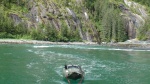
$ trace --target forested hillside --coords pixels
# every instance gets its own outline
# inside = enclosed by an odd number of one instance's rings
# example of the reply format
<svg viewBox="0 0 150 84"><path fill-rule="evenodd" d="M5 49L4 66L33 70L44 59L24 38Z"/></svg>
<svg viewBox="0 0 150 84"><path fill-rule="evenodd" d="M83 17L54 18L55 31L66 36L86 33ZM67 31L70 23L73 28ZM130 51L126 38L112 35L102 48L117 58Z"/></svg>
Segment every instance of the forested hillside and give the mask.
<svg viewBox="0 0 150 84"><path fill-rule="evenodd" d="M120 42L125 41L130 39L149 40L150 40L150 24L149 13L150 11L149 0L1 0L0 3L0 38L14 38L21 39L19 38L28 39L33 39L40 40L66 42L71 41L80 41L99 42L97 43L106 42Z"/></svg>

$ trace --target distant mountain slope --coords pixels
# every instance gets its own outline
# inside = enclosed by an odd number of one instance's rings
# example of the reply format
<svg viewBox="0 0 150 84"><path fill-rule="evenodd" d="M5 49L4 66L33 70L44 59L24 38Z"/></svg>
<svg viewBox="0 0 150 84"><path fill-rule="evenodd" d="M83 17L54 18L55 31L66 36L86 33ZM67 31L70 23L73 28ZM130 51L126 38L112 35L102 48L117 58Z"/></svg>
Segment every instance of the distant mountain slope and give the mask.
<svg viewBox="0 0 150 84"><path fill-rule="evenodd" d="M141 5L132 1L128 0L123 0L125 1L119 0L74 0L20 0L12 1L14 0L5 1L7 0L4 0L0 1L1 4L0 9L1 10L0 14L0 18L2 18L0 22L1 25L0 38L27 38L39 40L58 41L95 41L100 43L104 41L105 42L115 42L124 41L130 39L136 39L134 38L145 40L150 39L149 33L150 31L148 23L147 18L149 18L148 8L144 4L142 1L139 2L143 4ZM145 35L141 34L145 32ZM5 20L5 22L2 21ZM139 0L134 0L137 1Z"/></svg>

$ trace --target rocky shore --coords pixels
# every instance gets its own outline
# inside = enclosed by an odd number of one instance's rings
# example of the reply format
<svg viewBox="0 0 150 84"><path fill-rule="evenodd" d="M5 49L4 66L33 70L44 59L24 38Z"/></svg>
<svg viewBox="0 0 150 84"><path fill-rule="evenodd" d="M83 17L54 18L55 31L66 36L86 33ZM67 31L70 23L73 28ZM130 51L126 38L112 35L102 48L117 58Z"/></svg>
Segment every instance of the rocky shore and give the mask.
<svg viewBox="0 0 150 84"><path fill-rule="evenodd" d="M95 42L54 42L46 41L32 40L18 39L0 39L0 44L55 44L64 45L62 44L69 45L99 45ZM140 41L133 39L134 40L129 40L124 42L112 43L108 43L102 42L101 46L112 46L119 47L123 47L134 48L132 47L137 48L150 48L150 41Z"/></svg>
<svg viewBox="0 0 150 84"><path fill-rule="evenodd" d="M14 44L57 44L64 45L62 44L71 45L97 45L97 43L95 42L54 42L46 41L32 40L18 39L0 39L0 44L5 44L9 43Z"/></svg>
<svg viewBox="0 0 150 84"><path fill-rule="evenodd" d="M106 46L110 46L121 47L134 48L150 48L150 43L131 43L119 42L120 43L115 43L111 44L111 43L106 45Z"/></svg>
<svg viewBox="0 0 150 84"><path fill-rule="evenodd" d="M134 48L150 48L150 40L144 41L140 41L136 39L131 39L133 40L128 40L124 42L112 43L105 44L108 46L112 46L121 47ZM103 45L103 44L102 43L102 45Z"/></svg>

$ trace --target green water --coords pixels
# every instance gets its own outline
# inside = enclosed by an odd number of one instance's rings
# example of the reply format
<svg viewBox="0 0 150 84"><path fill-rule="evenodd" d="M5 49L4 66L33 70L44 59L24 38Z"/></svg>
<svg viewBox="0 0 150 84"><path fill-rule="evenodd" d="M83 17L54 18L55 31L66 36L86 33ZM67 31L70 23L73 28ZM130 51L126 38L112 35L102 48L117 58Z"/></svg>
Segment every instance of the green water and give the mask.
<svg viewBox="0 0 150 84"><path fill-rule="evenodd" d="M85 73L85 77L83 82L81 83L84 84L150 84L150 49L142 49L134 48L136 49L118 48L113 48L101 46L95 46L73 45L41 45L21 44L0 44L0 84L68 84L67 82L64 78L62 74L62 70L63 66L65 63L70 64L76 64L81 65ZM72 81L72 84L77 84L77 81Z"/></svg>

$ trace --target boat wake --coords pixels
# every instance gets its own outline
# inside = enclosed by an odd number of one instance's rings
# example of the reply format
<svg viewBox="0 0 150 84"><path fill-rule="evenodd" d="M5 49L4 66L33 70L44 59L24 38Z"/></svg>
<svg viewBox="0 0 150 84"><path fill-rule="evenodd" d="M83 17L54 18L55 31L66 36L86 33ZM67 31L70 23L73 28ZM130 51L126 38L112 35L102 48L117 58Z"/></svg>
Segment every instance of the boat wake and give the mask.
<svg viewBox="0 0 150 84"><path fill-rule="evenodd" d="M33 46L32 49L29 49L28 52L34 53L40 60L41 63L32 62L27 65L27 68L32 69L33 67L37 69L38 65L43 66L44 69L45 69L44 73L45 73L50 70L51 70L54 77L50 79L52 79L53 83L60 84L67 84L67 83L63 78L63 68L65 64L74 64L81 65L82 68L85 73L85 77L84 80L87 81L92 81L109 80L110 78L114 78L114 80L117 80L117 77L121 77L122 75L119 76L116 72L124 72L124 70L132 70L128 72L132 74L135 70L136 68L139 69L140 69L140 71L143 71L142 68L138 67L138 63L137 65L133 63L127 63L129 61L135 61L137 60L132 60L131 57L135 55L137 53L127 53L133 51L133 52L137 52L150 51L150 50L138 49L117 48L112 48L100 46L88 46L70 45L43 45L45 46L35 45L37 46ZM115 54L114 56L117 56L119 60L123 59L124 61L120 63L120 60L119 62L115 60L109 59L107 58L111 58L113 57L108 57L109 53L110 55ZM119 54L123 56L118 56L113 52L115 51L125 51L125 52L121 54ZM111 51L107 54L108 53L100 53L104 51ZM123 79L119 78L120 80L118 81L124 81ZM37 79L43 78L41 77L37 77ZM126 53L129 55L124 55L124 53ZM97 54L94 53L96 50ZM46 69L44 66L47 65ZM128 57L130 56L130 60ZM42 79L39 81L43 81ZM98 58L102 57L101 58L101 59ZM57 79L54 78L56 77ZM118 52L120 53L122 52ZM39 72L41 72L40 70ZM142 72L138 72L140 73ZM95 56L96 55L98 56ZM127 59L127 62L126 61Z"/></svg>
<svg viewBox="0 0 150 84"><path fill-rule="evenodd" d="M100 46L90 46L86 47L88 46L85 46L81 45L83 46L75 45L50 45L46 46L32 46L35 48L48 48L55 47L62 48L66 48L79 49L92 50L108 50L112 51L110 50L117 51L150 51L150 49L144 49L136 48L138 49L128 48L112 48Z"/></svg>

